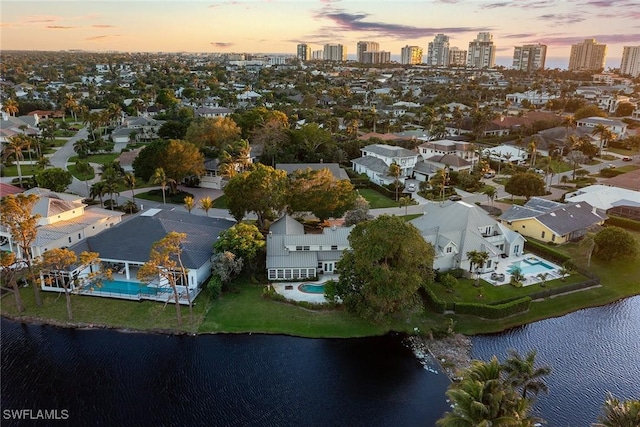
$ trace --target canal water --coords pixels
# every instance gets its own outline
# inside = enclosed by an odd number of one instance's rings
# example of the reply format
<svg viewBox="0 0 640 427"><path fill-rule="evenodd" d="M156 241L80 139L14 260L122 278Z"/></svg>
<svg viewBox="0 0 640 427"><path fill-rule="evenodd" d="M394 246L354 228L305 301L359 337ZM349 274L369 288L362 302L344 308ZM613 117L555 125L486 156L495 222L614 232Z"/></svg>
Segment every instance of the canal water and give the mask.
<svg viewBox="0 0 640 427"><path fill-rule="evenodd" d="M1 325L1 383L2 425L139 426L155 425L183 426L431 426L449 407L444 394L449 382L436 366L423 367L400 335L354 339L307 339L283 336L245 335L170 336L119 332L107 330L74 330L45 326L20 324L3 319ZM563 317L538 322L500 334L473 338L473 357L488 360L494 353L503 359L511 347L523 353L536 348L538 362L553 367L548 382L550 393L539 397L535 410L551 426L588 426L596 420L607 391L622 399L640 398L640 297L633 297L608 306L579 311ZM16 422L5 410L31 410L31 418L42 409L65 420Z"/></svg>

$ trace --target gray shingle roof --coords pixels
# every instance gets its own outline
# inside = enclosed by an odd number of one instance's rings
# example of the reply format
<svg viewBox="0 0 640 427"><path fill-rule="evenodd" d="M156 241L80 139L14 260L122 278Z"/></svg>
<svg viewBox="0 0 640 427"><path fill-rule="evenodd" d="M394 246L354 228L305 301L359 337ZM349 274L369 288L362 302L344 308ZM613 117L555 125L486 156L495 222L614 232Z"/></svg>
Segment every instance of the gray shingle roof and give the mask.
<svg viewBox="0 0 640 427"><path fill-rule="evenodd" d="M559 235L565 235L569 233L587 228L599 223L604 220L607 216L601 216L597 214L592 206L585 202L579 202L574 204L569 204L538 216L537 220Z"/></svg>
<svg viewBox="0 0 640 427"><path fill-rule="evenodd" d="M300 234L304 234L304 226L289 215L285 215L280 218L271 224L269 229L270 233L275 234L283 235Z"/></svg>
<svg viewBox="0 0 640 427"><path fill-rule="evenodd" d="M161 210L153 216L139 215L87 239L84 243L75 245L70 248L77 253L87 249L99 253L100 258L144 263L148 260L152 244L166 236L171 231L186 233L187 237L183 244L182 260L186 268L196 269L202 266L211 256L213 252L212 247L220 232L226 230L236 223L225 219L205 217L182 212Z"/></svg>
<svg viewBox="0 0 640 427"><path fill-rule="evenodd" d="M401 147L382 144L370 144L361 149L362 151L366 151L374 153L382 156L389 157L412 157L417 156L416 152Z"/></svg>
<svg viewBox="0 0 640 427"><path fill-rule="evenodd" d="M374 171L374 172L386 175L389 168L384 161L378 158L371 156L365 156L352 160L351 162L365 167L370 170Z"/></svg>

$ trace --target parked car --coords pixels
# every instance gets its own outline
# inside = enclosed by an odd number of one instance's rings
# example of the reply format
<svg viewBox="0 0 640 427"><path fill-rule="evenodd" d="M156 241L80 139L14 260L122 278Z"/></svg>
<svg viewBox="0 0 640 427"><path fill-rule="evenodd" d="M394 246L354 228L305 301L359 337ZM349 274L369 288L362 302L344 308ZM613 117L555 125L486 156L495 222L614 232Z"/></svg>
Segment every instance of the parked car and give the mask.
<svg viewBox="0 0 640 427"><path fill-rule="evenodd" d="M458 201L462 200L462 197L459 195L456 194L449 197L450 202L451 201Z"/></svg>
<svg viewBox="0 0 640 427"><path fill-rule="evenodd" d="M615 169L616 167L616 166L612 164L608 164L607 167L611 169Z"/></svg>
<svg viewBox="0 0 640 427"><path fill-rule="evenodd" d="M489 179L495 177L495 172L491 171L492 172L488 172L483 175L483 176L485 179Z"/></svg>
<svg viewBox="0 0 640 427"><path fill-rule="evenodd" d="M416 188L415 183L410 183L407 188L407 190L411 192L415 191Z"/></svg>
<svg viewBox="0 0 640 427"><path fill-rule="evenodd" d="M626 162L628 162L632 161L632 158L630 157L623 157L622 160Z"/></svg>
<svg viewBox="0 0 640 427"><path fill-rule="evenodd" d="M535 173L539 174L543 174L545 173L544 170L540 169L534 169Z"/></svg>

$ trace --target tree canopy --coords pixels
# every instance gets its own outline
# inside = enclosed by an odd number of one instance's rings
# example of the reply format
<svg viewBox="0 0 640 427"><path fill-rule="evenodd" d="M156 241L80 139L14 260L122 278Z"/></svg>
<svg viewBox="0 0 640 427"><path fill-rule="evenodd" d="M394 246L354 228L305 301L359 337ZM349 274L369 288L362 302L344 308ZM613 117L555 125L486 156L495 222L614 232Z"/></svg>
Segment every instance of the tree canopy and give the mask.
<svg viewBox="0 0 640 427"><path fill-rule="evenodd" d="M327 168L319 170L313 170L295 171L291 176L291 183L288 207L291 212L311 212L322 222L329 218L338 218L343 216L347 210L353 208L356 197L353 186L348 180L337 180Z"/></svg>
<svg viewBox="0 0 640 427"><path fill-rule="evenodd" d="M607 261L619 258L635 258L638 254L638 245L632 234L619 227L610 226L596 233L593 239L595 243L595 256L600 259Z"/></svg>
<svg viewBox="0 0 640 427"><path fill-rule="evenodd" d="M259 163L253 165L252 169L239 174L231 178L225 187L224 191L229 211L239 223L247 213L252 212L256 213L258 221L258 227L264 229L266 219L277 216L286 207L288 178L286 172Z"/></svg>
<svg viewBox="0 0 640 427"><path fill-rule="evenodd" d="M167 140L155 140L141 150L137 157L134 159L133 164L135 175L145 181L148 181L153 175L157 167L162 163L166 153L166 149L169 143Z"/></svg>
<svg viewBox="0 0 640 427"><path fill-rule="evenodd" d="M263 249L266 243L264 237L260 231L255 225L243 223L238 223L230 228L221 232L218 239L214 244L214 251L217 253L226 252L230 252L239 258L243 259L245 263L251 263Z"/></svg>
<svg viewBox="0 0 640 427"><path fill-rule="evenodd" d="M226 145L232 143L241 138L241 130L233 119L226 117L209 118L205 117L198 117L191 122L186 132L185 139L195 145L200 149L208 148L216 155Z"/></svg>
<svg viewBox="0 0 640 427"><path fill-rule="evenodd" d="M375 219L357 224L349 236L351 250L344 253L337 266L339 278L336 288L336 295L342 299L346 308L367 319L380 322L394 315L401 315L411 309L418 301L417 290L431 280L434 255L433 247L427 243L414 226L395 216L384 215Z"/></svg>
<svg viewBox="0 0 640 427"><path fill-rule="evenodd" d="M538 175L538 174L530 172L520 173L513 175L505 185L505 191L516 196L524 196L527 200L534 196L540 196L546 194L545 184L543 178Z"/></svg>
<svg viewBox="0 0 640 427"><path fill-rule="evenodd" d="M68 171L60 168L49 168L51 169L46 169L40 172L36 175L36 181L40 187L46 188L56 192L64 192L72 182L73 178L72 174Z"/></svg>
<svg viewBox="0 0 640 427"><path fill-rule="evenodd" d="M205 170L204 165L204 157L195 145L189 142L180 140L170 140L166 147L166 151L161 165L168 177L173 178L176 182L180 182L186 177L190 175L203 175Z"/></svg>

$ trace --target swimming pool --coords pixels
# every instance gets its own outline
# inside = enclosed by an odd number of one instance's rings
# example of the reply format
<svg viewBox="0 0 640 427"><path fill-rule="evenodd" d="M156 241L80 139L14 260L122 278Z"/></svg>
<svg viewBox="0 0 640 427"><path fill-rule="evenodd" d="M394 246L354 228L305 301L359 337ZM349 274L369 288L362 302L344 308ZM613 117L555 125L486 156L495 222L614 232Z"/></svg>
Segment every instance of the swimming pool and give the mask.
<svg viewBox="0 0 640 427"><path fill-rule="evenodd" d="M305 284L300 285L298 288L301 292L317 294L324 294L324 284L305 283Z"/></svg>
<svg viewBox="0 0 640 427"><path fill-rule="evenodd" d="M534 257L530 257L523 260L515 262L510 264L508 270L509 273L513 273L516 268L520 268L522 274L527 275L533 275L552 271L557 268L541 259Z"/></svg>
<svg viewBox="0 0 640 427"><path fill-rule="evenodd" d="M157 288L147 286L143 283L126 281L108 280L103 280L100 286L93 287L93 291L97 292L114 293L133 295L143 294L144 295L155 295L159 292Z"/></svg>

